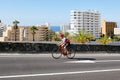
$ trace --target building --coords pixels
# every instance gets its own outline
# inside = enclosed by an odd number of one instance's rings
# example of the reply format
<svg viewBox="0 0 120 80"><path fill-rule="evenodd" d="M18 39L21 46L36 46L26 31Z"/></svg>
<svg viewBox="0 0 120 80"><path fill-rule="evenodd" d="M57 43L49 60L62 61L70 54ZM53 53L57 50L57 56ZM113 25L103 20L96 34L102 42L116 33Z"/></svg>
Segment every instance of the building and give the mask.
<svg viewBox="0 0 120 80"><path fill-rule="evenodd" d="M64 32L68 32L69 29L70 31L70 25L68 24L63 24L62 26L61 24L60 31Z"/></svg>
<svg viewBox="0 0 120 80"><path fill-rule="evenodd" d="M120 35L120 28L114 28L114 35Z"/></svg>
<svg viewBox="0 0 120 80"><path fill-rule="evenodd" d="M93 36L98 37L100 36L100 13L97 11L83 11L77 10L72 10L71 13L70 17L71 15L71 19L70 22L71 20L70 25L70 30L76 33L80 30L84 30L87 31L87 32L92 34Z"/></svg>
<svg viewBox="0 0 120 80"><path fill-rule="evenodd" d="M108 22L104 19L103 18L102 23L101 29L102 27L101 32L101 34L106 36L110 36L111 37L114 33L114 28L117 28L117 23L115 22Z"/></svg>
<svg viewBox="0 0 120 80"><path fill-rule="evenodd" d="M0 20L0 37L4 36L3 35L3 33L6 29L6 25L2 23L1 22Z"/></svg>
<svg viewBox="0 0 120 80"><path fill-rule="evenodd" d="M37 26L38 31L37 29L35 32L35 41L45 41L47 39L48 33L48 29L49 27L45 25L40 25L42 26ZM32 41L33 39L33 34L31 34L32 32L30 28L31 27L23 27L25 28L21 28L23 29L21 30L23 34L22 35L23 38L20 39L24 39L21 41Z"/></svg>
<svg viewBox="0 0 120 80"><path fill-rule="evenodd" d="M1 42L2 41L33 41L33 36L32 31L30 26L18 26L18 29L15 30L14 27L7 27L6 31L4 32L3 33L3 37L0 37ZM35 41L43 41L47 39L48 34L48 30L49 26L43 25L39 26L37 26L38 31L37 29L35 32L35 38L34 36ZM16 37L16 40L15 39Z"/></svg>

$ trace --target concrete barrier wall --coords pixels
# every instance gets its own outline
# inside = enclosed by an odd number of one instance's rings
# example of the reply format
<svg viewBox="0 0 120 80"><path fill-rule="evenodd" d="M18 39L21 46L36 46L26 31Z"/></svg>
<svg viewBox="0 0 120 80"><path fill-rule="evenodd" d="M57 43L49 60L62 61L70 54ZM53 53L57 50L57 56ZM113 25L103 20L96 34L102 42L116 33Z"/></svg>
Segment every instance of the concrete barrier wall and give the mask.
<svg viewBox="0 0 120 80"><path fill-rule="evenodd" d="M44 53L42 52L46 53L50 53L53 49L54 48L58 47L57 46L57 44L56 46L57 42L0 42L0 53ZM100 51L105 52L109 52L107 53L114 52L120 52L120 45L110 45L94 44L85 44L71 43L71 48L73 49L77 52L91 52L89 51L94 52L102 52Z"/></svg>

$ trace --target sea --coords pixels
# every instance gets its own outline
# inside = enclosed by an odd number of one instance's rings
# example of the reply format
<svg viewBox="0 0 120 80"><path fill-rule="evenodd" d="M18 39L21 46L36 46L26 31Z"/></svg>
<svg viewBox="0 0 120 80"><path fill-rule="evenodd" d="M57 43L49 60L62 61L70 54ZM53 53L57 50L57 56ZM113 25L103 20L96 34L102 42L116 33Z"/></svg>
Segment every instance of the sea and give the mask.
<svg viewBox="0 0 120 80"><path fill-rule="evenodd" d="M60 26L50 26L50 29L56 32L60 32Z"/></svg>

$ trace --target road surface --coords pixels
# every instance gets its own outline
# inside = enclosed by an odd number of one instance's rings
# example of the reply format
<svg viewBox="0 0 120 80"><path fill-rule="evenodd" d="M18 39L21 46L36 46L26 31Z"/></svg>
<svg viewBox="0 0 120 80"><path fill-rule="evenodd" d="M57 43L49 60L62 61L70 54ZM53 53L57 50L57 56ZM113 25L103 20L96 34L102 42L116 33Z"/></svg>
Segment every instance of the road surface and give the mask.
<svg viewBox="0 0 120 80"><path fill-rule="evenodd" d="M39 55L35 54L34 55L28 54L24 55L14 54L16 55L5 54L7 55L1 54L0 57L0 80L120 80L120 55L118 54L77 54L74 59L68 59L64 57L63 57L59 59L53 59L51 56L51 54L43 54Z"/></svg>

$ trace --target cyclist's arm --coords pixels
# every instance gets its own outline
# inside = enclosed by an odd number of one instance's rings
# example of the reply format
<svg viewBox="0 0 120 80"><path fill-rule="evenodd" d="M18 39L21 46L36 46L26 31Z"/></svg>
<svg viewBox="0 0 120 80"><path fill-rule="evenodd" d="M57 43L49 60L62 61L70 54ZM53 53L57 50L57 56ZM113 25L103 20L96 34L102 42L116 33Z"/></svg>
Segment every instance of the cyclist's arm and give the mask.
<svg viewBox="0 0 120 80"><path fill-rule="evenodd" d="M59 43L59 46L64 46L65 42L65 39L67 38L63 38Z"/></svg>
<svg viewBox="0 0 120 80"><path fill-rule="evenodd" d="M65 44L63 43L65 42L61 41L60 40L59 45L63 46Z"/></svg>

